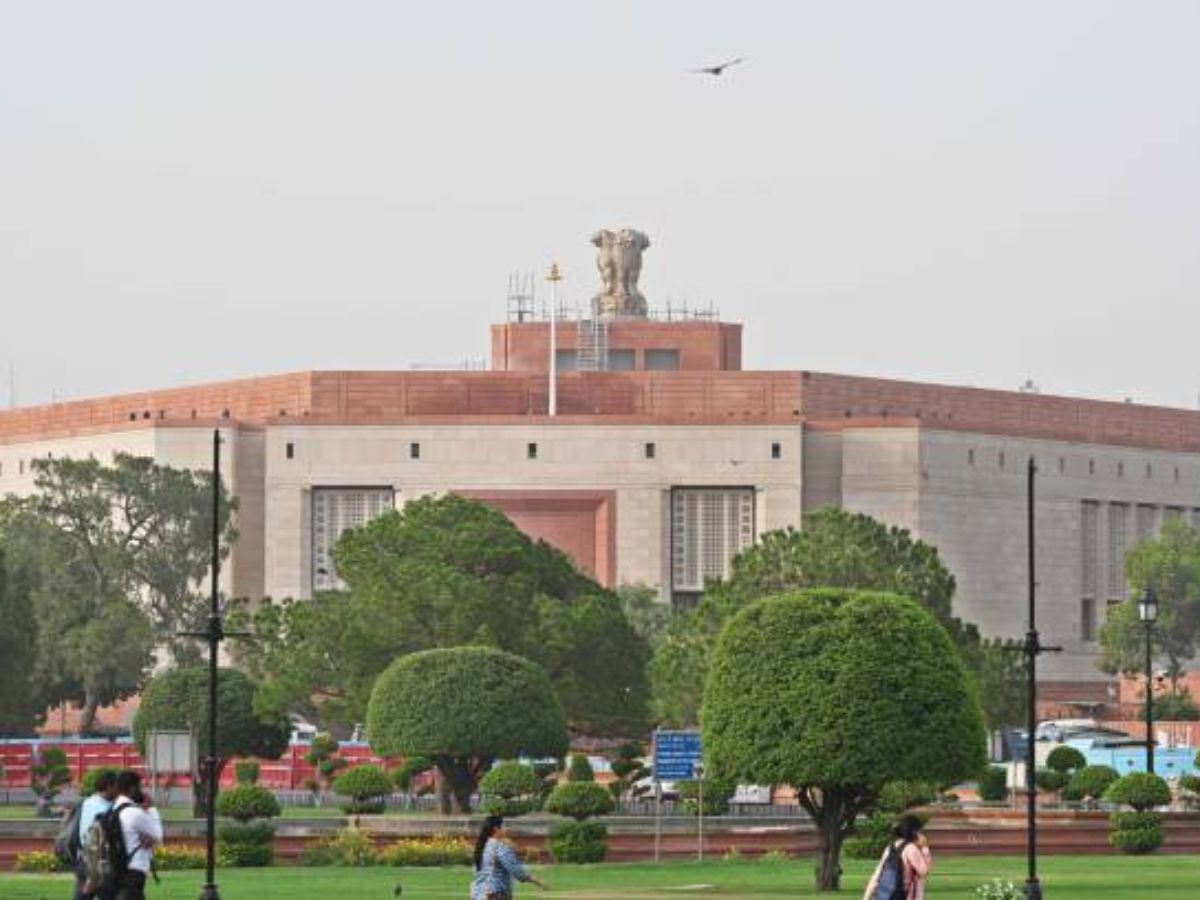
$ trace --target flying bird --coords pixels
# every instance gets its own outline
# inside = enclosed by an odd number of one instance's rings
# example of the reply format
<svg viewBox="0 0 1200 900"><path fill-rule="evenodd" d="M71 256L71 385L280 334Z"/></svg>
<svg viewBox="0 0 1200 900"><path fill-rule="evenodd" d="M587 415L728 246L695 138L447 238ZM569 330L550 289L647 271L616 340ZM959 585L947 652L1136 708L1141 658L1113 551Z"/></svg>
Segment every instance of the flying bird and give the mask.
<svg viewBox="0 0 1200 900"><path fill-rule="evenodd" d="M745 57L738 57L716 65L689 70L695 74L706 74L714 76L718 76L722 75L725 69L743 62Z"/></svg>

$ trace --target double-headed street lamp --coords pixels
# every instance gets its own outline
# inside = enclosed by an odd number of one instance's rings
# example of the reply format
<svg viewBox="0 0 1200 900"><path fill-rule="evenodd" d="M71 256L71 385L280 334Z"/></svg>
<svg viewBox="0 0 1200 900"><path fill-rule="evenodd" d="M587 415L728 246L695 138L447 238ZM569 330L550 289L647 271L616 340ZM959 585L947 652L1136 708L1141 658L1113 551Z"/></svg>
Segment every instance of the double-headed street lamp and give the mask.
<svg viewBox="0 0 1200 900"><path fill-rule="evenodd" d="M1146 666L1145 712L1146 730L1147 772L1153 775L1154 769L1153 699L1152 640L1152 630L1158 615L1158 603L1156 595L1152 587L1147 586L1138 604L1138 615L1145 628Z"/></svg>

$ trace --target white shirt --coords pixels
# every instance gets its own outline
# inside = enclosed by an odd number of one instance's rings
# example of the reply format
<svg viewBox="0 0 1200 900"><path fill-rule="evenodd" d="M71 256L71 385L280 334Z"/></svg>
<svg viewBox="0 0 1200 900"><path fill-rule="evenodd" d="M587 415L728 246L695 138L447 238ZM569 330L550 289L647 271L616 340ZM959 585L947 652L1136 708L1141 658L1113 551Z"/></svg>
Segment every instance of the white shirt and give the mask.
<svg viewBox="0 0 1200 900"><path fill-rule="evenodd" d="M143 809L140 805L134 804L120 810L119 816L126 853L131 854L128 869L149 873L153 854L152 849L141 846L143 838L148 838L156 845L161 844L163 840L163 830L161 820L157 809L152 807L148 810ZM130 799L122 795L113 804L114 808L132 803Z"/></svg>

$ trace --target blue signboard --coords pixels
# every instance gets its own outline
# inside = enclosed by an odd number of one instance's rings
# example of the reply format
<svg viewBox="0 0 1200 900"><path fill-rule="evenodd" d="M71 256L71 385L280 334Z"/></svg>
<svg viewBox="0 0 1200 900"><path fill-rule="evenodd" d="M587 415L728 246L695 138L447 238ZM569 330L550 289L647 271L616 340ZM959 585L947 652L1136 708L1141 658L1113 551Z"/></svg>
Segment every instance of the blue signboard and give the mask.
<svg viewBox="0 0 1200 900"><path fill-rule="evenodd" d="M655 732L653 770L653 777L661 781L687 780L696 777L696 771L702 760L701 737L698 731L660 731Z"/></svg>

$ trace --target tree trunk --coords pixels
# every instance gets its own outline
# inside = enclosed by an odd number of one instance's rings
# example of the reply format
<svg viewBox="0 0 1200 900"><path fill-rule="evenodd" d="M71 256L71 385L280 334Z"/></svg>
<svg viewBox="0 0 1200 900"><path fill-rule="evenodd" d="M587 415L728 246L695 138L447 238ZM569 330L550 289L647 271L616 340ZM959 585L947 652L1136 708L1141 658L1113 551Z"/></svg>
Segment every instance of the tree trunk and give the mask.
<svg viewBox="0 0 1200 900"><path fill-rule="evenodd" d="M842 871L840 863L840 856L843 840L843 832L839 816L829 815L817 823L819 840L818 862L816 870L816 890L821 891L839 891Z"/></svg>
<svg viewBox="0 0 1200 900"><path fill-rule="evenodd" d="M82 708L79 729L79 734L81 737L88 736L94 729L99 704L97 698L90 692L85 693L85 701Z"/></svg>
<svg viewBox="0 0 1200 900"><path fill-rule="evenodd" d="M476 784L471 761L459 758L442 756L438 758L437 765L439 771L438 788L439 804L443 814L458 813L467 814L471 813L471 798Z"/></svg>

